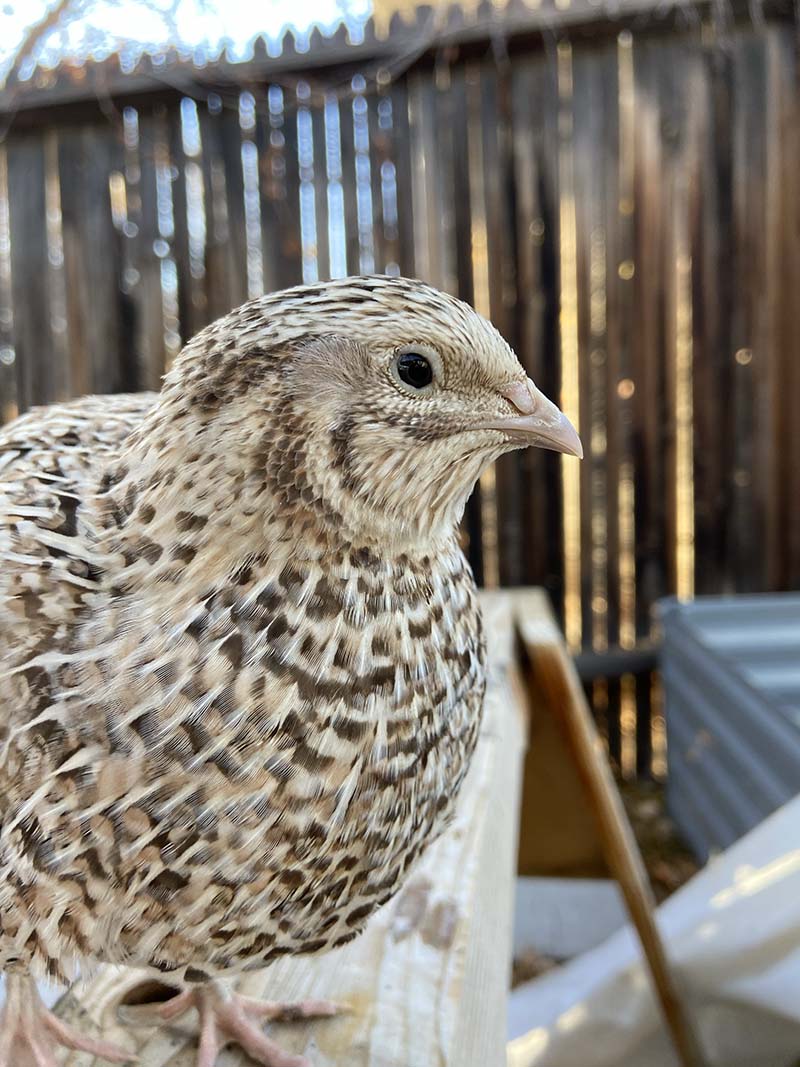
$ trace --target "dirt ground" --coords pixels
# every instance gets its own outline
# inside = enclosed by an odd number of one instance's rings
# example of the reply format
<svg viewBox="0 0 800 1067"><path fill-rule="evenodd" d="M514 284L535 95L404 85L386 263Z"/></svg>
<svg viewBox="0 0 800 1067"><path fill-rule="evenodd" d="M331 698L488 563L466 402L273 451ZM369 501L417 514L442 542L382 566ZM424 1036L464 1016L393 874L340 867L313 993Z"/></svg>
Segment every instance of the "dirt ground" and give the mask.
<svg viewBox="0 0 800 1067"><path fill-rule="evenodd" d="M700 867L692 855L666 811L664 784L652 781L618 782L622 797L649 875L654 895L658 903L662 902L692 877ZM564 961L528 949L513 960L512 988L559 965Z"/></svg>
<svg viewBox="0 0 800 1067"><path fill-rule="evenodd" d="M666 812L665 799L665 787L662 783L642 781L620 783L621 794L647 869L656 900L660 903L678 889L697 872L700 866L681 837L679 831Z"/></svg>

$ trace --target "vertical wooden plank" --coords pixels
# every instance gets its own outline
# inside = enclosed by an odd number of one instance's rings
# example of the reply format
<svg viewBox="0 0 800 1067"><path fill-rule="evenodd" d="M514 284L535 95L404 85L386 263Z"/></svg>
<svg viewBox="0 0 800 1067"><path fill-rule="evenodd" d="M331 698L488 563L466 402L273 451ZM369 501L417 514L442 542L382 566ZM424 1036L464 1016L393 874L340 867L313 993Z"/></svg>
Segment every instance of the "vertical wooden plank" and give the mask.
<svg viewBox="0 0 800 1067"><path fill-rule="evenodd" d="M596 589L593 561L595 529L604 516L596 515L593 505L593 481L603 457L598 455L594 397L595 388L604 389L604 381L598 382L592 372L593 340L593 301L597 303L597 293L593 289L592 270L595 265L592 249L601 225L598 210L602 205L602 169L598 170L598 153L596 139L602 132L602 115L597 113L594 106L597 96L596 57L593 50L577 45L573 48L572 67L572 132L575 187L578 360L579 409L581 413L581 430L585 444L585 458L580 468L581 609L583 644L605 647L608 638L596 621L601 614L600 601L604 599L603 588Z"/></svg>
<svg viewBox="0 0 800 1067"><path fill-rule="evenodd" d="M137 141L138 175L136 194L136 210L133 216L136 232L129 252L136 280L132 287L131 295L135 309L135 330L140 388L159 389L165 363L164 324L161 285L161 265L155 249L160 250L156 182L156 150L163 126L163 110L152 113L141 112L138 117L138 137Z"/></svg>
<svg viewBox="0 0 800 1067"><path fill-rule="evenodd" d="M611 576L616 565L617 523L618 457L610 452L610 419L608 378L609 350L608 249L618 217L617 189L613 168L617 166L618 140L618 106L616 49L613 43L595 51L590 74L590 98L592 141L592 165L586 177L592 204L592 219L589 246L589 346L584 363L588 400L585 421L590 464L585 475L591 482L585 522L590 528L587 564L592 573L591 644L598 650L618 641L618 586ZM613 199L613 213L609 214L609 203Z"/></svg>
<svg viewBox="0 0 800 1067"><path fill-rule="evenodd" d="M776 346L783 354L783 363L786 373L786 387L782 392L783 412L782 424L786 429L786 437L778 443L787 469L787 506L782 588L800 589L800 421L797 417L796 399L800 394L800 332L797 328L796 296L800 289L800 50L797 43L797 25L793 32L788 26L781 29L780 46L782 61L780 124L782 143L782 202L784 211L777 229L781 263L780 334Z"/></svg>
<svg viewBox="0 0 800 1067"><path fill-rule="evenodd" d="M341 148L341 178L343 195L347 269L348 274L360 274L360 252L356 160L356 152L354 136L354 100L349 95L339 103L339 113Z"/></svg>
<svg viewBox="0 0 800 1067"><path fill-rule="evenodd" d="M485 316L491 316L486 205L486 179L484 157L483 99L482 92L481 63L470 61L465 66L468 183L469 181L469 241L473 303L476 309ZM500 578L499 551L500 547L497 502L496 464L484 471L472 500L473 548L480 543L480 559L483 584L490 588L498 585Z"/></svg>
<svg viewBox="0 0 800 1067"><path fill-rule="evenodd" d="M68 342L68 318L61 202L61 186L58 150L58 134L55 127L48 127L40 131L44 141L45 159L45 194L47 243L48 253L45 274L41 284L47 288L47 298L50 311L51 339L51 358L58 385L56 396L58 400L63 401L84 390L77 389L74 362L86 366L88 356L87 352L76 353L77 359L71 359Z"/></svg>
<svg viewBox="0 0 800 1067"><path fill-rule="evenodd" d="M454 164L455 160L455 143L451 101L452 70L449 53L445 53L440 58L433 72L433 139L426 143L426 173L429 172L429 209L433 235L432 239L438 244L439 275L437 284L440 288L454 295L458 293L458 271L456 263L456 225Z"/></svg>
<svg viewBox="0 0 800 1067"><path fill-rule="evenodd" d="M680 341L678 329L681 268L678 262L681 251L680 238L683 220L678 214L685 214L686 200L683 194L689 164L683 146L686 139L687 118L683 97L683 83L691 80L691 68L682 53L677 56L671 48L665 62L659 64L658 81L661 115L661 152L664 163L662 202L663 226L662 254L660 268L664 288L662 320L663 341L665 357L664 381L667 430L664 436L664 479L663 562L665 586L669 593L677 594L678 538L678 438L677 403ZM637 678L637 703L640 692ZM649 682L646 696L649 704Z"/></svg>
<svg viewBox="0 0 800 1067"><path fill-rule="evenodd" d="M486 215L489 299L493 321L509 342L514 344L513 330L516 287L513 222L515 207L511 146L513 140L512 119L510 111L510 82L507 63L497 68L494 63L485 62L481 68L481 114L483 137L484 194Z"/></svg>
<svg viewBox="0 0 800 1067"><path fill-rule="evenodd" d="M421 262L426 262L423 278L439 288L448 289L449 236L451 227L449 215L445 214L442 201L441 172L439 161L442 148L437 120L437 104L441 90L437 88L437 82L447 78L447 71L441 67L421 73L414 79L412 138L416 143L414 157L419 161L414 176L414 212L416 225L415 238Z"/></svg>
<svg viewBox="0 0 800 1067"><path fill-rule="evenodd" d="M368 99L369 146L370 150L370 171L372 192L373 232L376 273L384 273L394 265L398 265L399 253L397 220L396 171L393 156L393 134L394 120L391 95L384 86L379 84L378 91Z"/></svg>
<svg viewBox="0 0 800 1067"><path fill-rule="evenodd" d="M74 381L74 391L105 393L135 388L137 375L123 356L120 280L121 256L120 239L113 223L108 180L112 172L120 173L123 165L122 143L116 127L87 125L82 128L65 129L59 133L59 159L69 347L75 372L82 363L85 369Z"/></svg>
<svg viewBox="0 0 800 1067"><path fill-rule="evenodd" d="M631 399L633 395L634 293L631 282L634 272L636 210L635 189L635 149L636 107L634 61L635 40L629 31L622 31L618 37L617 54L617 95L618 105L615 220L616 240L610 244L607 265L609 307L614 306L614 332L609 319L609 408L614 410L614 433L612 449L616 457L616 520L617 548L614 578L618 586L619 614L619 643L624 647L634 647L636 634L635 509Z"/></svg>
<svg viewBox="0 0 800 1067"><path fill-rule="evenodd" d="M536 194L538 215L532 219L533 253L536 257L541 306L534 302L532 312L539 319L537 348L532 351L532 376L544 393L556 401L561 395L561 358L559 325L561 296L560 289L559 252L561 237L560 215L559 136L559 98L557 58L551 50L547 50L536 62L535 86L540 104L530 116L536 164L537 186ZM537 499L532 492L527 493L526 528L540 524L546 564L544 583L551 595L560 625L564 619L564 563L562 522L563 490L560 461L554 454L540 453L536 460L543 466L542 493ZM524 462L532 463L529 449ZM540 500L548 500L547 508L542 508Z"/></svg>
<svg viewBox="0 0 800 1067"><path fill-rule="evenodd" d="M447 289L449 252L445 235L449 229L449 220L444 215L443 193L440 170L437 164L439 130L436 123L437 97L434 72L426 70L413 73L409 79L409 112L410 152L412 161L411 184L414 230L414 255L416 270L422 279L439 288Z"/></svg>
<svg viewBox="0 0 800 1067"><path fill-rule="evenodd" d="M772 413L768 407L768 357L762 312L766 266L766 203L765 198L766 132L765 117L769 110L766 97L765 39L762 34L741 33L734 46L734 120L732 144L732 196L735 256L729 267L735 295L729 357L733 375L731 413L733 423L727 475L730 483L731 515L728 567L730 584L740 592L763 589L766 581L766 556L763 550L766 505L759 439L768 435Z"/></svg>
<svg viewBox="0 0 800 1067"><path fill-rule="evenodd" d="M735 299L730 268L734 259L731 151L732 143L733 58L726 47L712 45L706 52L707 98L695 101L695 107L705 107L701 169L702 183L693 214L693 346L695 355L694 398L696 589L699 594L732 590L726 564L731 527L730 504L730 484L725 472L733 446L732 387L731 331Z"/></svg>
<svg viewBox="0 0 800 1067"><path fill-rule="evenodd" d="M635 53L636 127L634 184L635 214L635 249L633 258L634 340L632 351L632 423L634 470L636 591L636 637L649 634L652 604L667 592L666 563L668 552L666 529L666 455L671 430L666 404L665 289L673 274L664 277L665 214L664 209L666 174L661 136L664 117L659 79L664 63L663 42L638 41Z"/></svg>
<svg viewBox="0 0 800 1067"><path fill-rule="evenodd" d="M219 134L223 160L227 214L226 269L228 276L229 309L240 305L248 300L247 259L247 239L244 195L244 178L242 164L242 134L238 108L231 103L223 107L219 117Z"/></svg>
<svg viewBox="0 0 800 1067"><path fill-rule="evenodd" d="M376 269L376 254L374 224L375 215L372 200L372 166L370 136L369 103L368 98L365 94L366 82L363 76L357 75L352 84L357 91L352 103L355 157L354 162L357 192L358 262L359 273L374 273Z"/></svg>
<svg viewBox="0 0 800 1067"><path fill-rule="evenodd" d="M16 353L14 347L13 320L13 304L11 270L9 228L8 168L8 146L0 143L0 424L15 418L19 412L16 364Z"/></svg>
<svg viewBox="0 0 800 1067"><path fill-rule="evenodd" d="M558 289L555 263L558 237L558 186L553 144L552 107L557 104L557 86L552 58L545 54L514 57L512 78L513 140L517 217L516 222L517 296L516 307L518 355L535 383L549 396L557 400L559 385L558 348ZM540 449L527 449L520 457L522 471L521 520L524 533L523 580L527 584L545 587L561 613L562 565L560 526L560 481L557 460ZM539 102L536 108L531 107L531 100Z"/></svg>
<svg viewBox="0 0 800 1067"><path fill-rule="evenodd" d="M143 145L143 139L152 141L151 130L133 107L125 107L122 114L123 144L122 168L124 179L125 214L120 245L120 311L122 328L121 347L122 359L134 389L158 389L163 368L163 322L160 301L154 306L149 291L150 278L145 265L152 254L145 235L144 205L155 215L155 190L154 147L152 143Z"/></svg>
<svg viewBox="0 0 800 1067"><path fill-rule="evenodd" d="M560 291L559 338L561 379L560 386L561 407L580 430L580 367L579 358L577 269L578 247L575 194L575 160L573 130L573 96L574 90L573 47L567 39L561 39L556 48L556 59L558 83L558 108L559 236L559 277ZM564 633L571 648L580 647L583 638L581 612L581 468L560 456L560 469L562 485L562 528L564 579Z"/></svg>
<svg viewBox="0 0 800 1067"><path fill-rule="evenodd" d="M767 120L766 233L767 247L765 286L768 348L771 370L768 405L771 420L761 428L761 438L769 437L768 452L763 460L766 518L766 545L769 564L768 583L771 589L800 588L800 421L797 416L797 399L800 395L800 332L797 328L797 295L800 291L800 67L795 37L790 27L782 26L768 30L769 85L766 98L771 102Z"/></svg>
<svg viewBox="0 0 800 1067"><path fill-rule="evenodd" d="M702 96L703 64L699 46L684 52L677 75L680 79L679 87L674 86L676 71L671 74L675 95L681 99L682 116L673 139L673 162L671 168L671 262L664 267L670 274L672 299L669 307L671 364L670 392L673 399L674 443L670 457L672 508L669 534L674 546L673 565L670 578L675 593L682 598L692 598L695 587L694 492L693 413L692 399L694 374L692 284L695 267L691 257L691 227L692 207L698 183L697 120L693 101ZM654 711L654 774L663 764L663 717L660 712L660 689L655 685L650 692Z"/></svg>
<svg viewBox="0 0 800 1067"><path fill-rule="evenodd" d="M769 376L767 402L772 413L770 429L761 443L761 458L765 474L765 545L767 560L766 588L779 589L786 572L789 518L784 487L783 453L791 440L791 422L787 422L783 399L785 389L782 379L790 374L788 365L784 366L784 346L790 340L782 337L781 308L783 295L781 282L782 246L781 234L786 229L793 232L791 207L782 203L782 161L784 140L792 141L791 130L784 127L787 110L785 86L795 82L792 62L794 49L788 50L789 64L780 31L769 33L767 62L768 96L774 103L766 117L765 142L765 288L774 296L766 303L765 342ZM784 216L785 207L789 207L788 218Z"/></svg>
<svg viewBox="0 0 800 1067"><path fill-rule="evenodd" d="M246 275L248 299L258 299L265 291L263 252L263 225L261 215L261 196L257 135L257 115L258 101L251 91L240 93L239 117L241 138L240 154L242 167L245 234Z"/></svg>
<svg viewBox="0 0 800 1067"><path fill-rule="evenodd" d="M460 63L449 69L450 83L440 102L443 120L451 131L452 141L449 147L449 155L452 172L453 227L455 283L458 297L473 305L475 300L472 254L468 103L464 64ZM476 486L465 511L465 528L469 542L469 558L478 583L483 584L484 578L482 532L482 507L480 486Z"/></svg>
<svg viewBox="0 0 800 1067"><path fill-rule="evenodd" d="M636 62L640 115L635 199L637 204L636 298L638 317L635 362L634 430L639 468L636 477L637 635L645 638L651 629L653 605L658 598L677 591L677 407L679 345L684 344L679 318L685 291L683 259L686 253L685 224L675 216L676 209L686 212L686 196L680 191L690 166L684 150L687 124L686 86L691 83L690 48L668 41L641 46ZM652 752L651 693L649 676L637 676L633 685L636 711L635 768L640 777L651 774Z"/></svg>
<svg viewBox="0 0 800 1067"><path fill-rule="evenodd" d="M284 253L282 227L282 211L286 195L286 143L284 129L283 90L266 87L256 97L255 114L256 118L255 141L257 147L264 291L271 292L293 283L282 281L292 270L284 261Z"/></svg>
<svg viewBox="0 0 800 1067"><path fill-rule="evenodd" d="M452 133L451 164L452 170L453 230L456 288L459 298L471 304L474 302L474 282L471 250L470 207L471 196L469 178L468 115L464 63L453 66L450 72L450 83L443 102L445 111L443 116L450 126Z"/></svg>
<svg viewBox="0 0 800 1067"><path fill-rule="evenodd" d="M45 164L43 139L37 132L9 139L7 146L8 179L15 362L17 374L17 401L20 413L35 404L49 403L58 398L60 384L51 360L50 310L44 281L47 261L47 244L45 210Z"/></svg>
<svg viewBox="0 0 800 1067"><path fill-rule="evenodd" d="M120 172L122 165L122 146L118 127L108 124L83 130L83 144L86 162L86 178L83 189L86 206L85 240L87 248L87 276L94 303L94 314L90 316L89 339L92 363L92 390L103 393L129 390L134 385L121 358L120 347L121 322L119 277L120 265L119 237L114 227L111 211L109 177L111 172Z"/></svg>
<svg viewBox="0 0 800 1067"><path fill-rule="evenodd" d="M92 295L88 288L88 278L85 271L85 242L83 238L85 223L85 203L82 196L84 173L86 166L80 128L65 128L58 132L58 154L66 299L67 343L71 368L71 384L76 396L91 392L92 376L88 318L93 314Z"/></svg>
<svg viewBox="0 0 800 1067"><path fill-rule="evenodd" d="M310 109L311 113L313 137L313 164L314 204L316 223L316 251L318 275L321 280L328 280L331 276L329 241L328 184L326 169L326 144L324 106L321 99L312 99Z"/></svg>
<svg viewBox="0 0 800 1067"><path fill-rule="evenodd" d="M516 219L516 239L515 244L517 289L515 305L515 332L517 354L530 376L540 387L541 327L543 300L540 271L540 250L545 234L539 206L539 173L530 101L540 97L541 65L527 55L513 60L511 76L511 96ZM520 505L523 540L520 550L520 566L524 584L544 585L546 581L546 554L541 517L530 505L531 499L544 499L543 455L539 450L529 449L520 456L521 486Z"/></svg>
<svg viewBox="0 0 800 1067"><path fill-rule="evenodd" d="M621 31L607 59L603 88L604 111L607 121L604 167L606 174L605 219L605 298L606 336L605 365L606 544L607 617L606 628L608 643L631 647L635 644L635 579L633 525L633 477L630 438L631 430L630 391L633 336L633 294L630 269L634 254L634 135L635 131L634 40L629 30ZM622 687L620 678L609 678L602 688L602 710L606 720L609 755L618 769L622 764Z"/></svg>
<svg viewBox="0 0 800 1067"><path fill-rule="evenodd" d="M180 331L183 341L193 336L209 322L209 298L206 273L206 254L212 204L207 202L203 168L203 152L200 117L201 105L189 98L183 98L173 114L172 141L170 152L173 167L178 171L173 186L172 195L175 230L172 243L178 278ZM179 293L182 285L183 296Z"/></svg>
<svg viewBox="0 0 800 1067"><path fill-rule="evenodd" d="M516 210L513 159L513 138L510 70L507 62L500 66L488 61L481 64L480 75L483 181L487 247L489 311L493 323L513 347L517 346L515 305L517 297L515 216ZM520 455L510 454L499 459L495 466L500 583L504 585L519 585L523 579L522 463Z"/></svg>
<svg viewBox="0 0 800 1067"><path fill-rule="evenodd" d="M291 96L276 85L267 88L267 113L258 107L256 137L259 150L263 255L265 274L265 287L268 292L302 283L302 251L300 231L299 170L298 158L296 110L291 106Z"/></svg>
<svg viewBox="0 0 800 1067"><path fill-rule="evenodd" d="M202 285L192 275L189 241L188 208L186 181L186 166L190 161L184 152L181 110L180 103L169 108L168 118L169 156L173 174L171 185L172 193L174 228L172 246L177 272L177 289L179 330L182 345L186 343L205 323L205 296Z"/></svg>
<svg viewBox="0 0 800 1067"><path fill-rule="evenodd" d="M662 456L664 426L663 422L661 377L664 358L659 278L663 259L662 244L662 166L660 136L661 113L656 70L654 66L658 53L647 39L639 38L634 47L634 65L636 118L634 152L635 245L630 268L632 275L634 326L631 359L631 395L634 497L635 501L636 637L647 633L649 606L663 589L661 520L664 497Z"/></svg>
<svg viewBox="0 0 800 1067"><path fill-rule="evenodd" d="M409 120L408 77L393 84L391 91L392 111L392 125L397 203L399 262L400 273L408 277L417 277L418 271L414 240L415 225L413 211L411 142Z"/></svg>
<svg viewBox="0 0 800 1067"><path fill-rule="evenodd" d="M630 226L630 202L621 167L621 143L619 61L620 46L615 42L604 57L601 97L606 124L604 132L605 147L601 164L604 174L604 204L605 260L603 268L603 296L605 307L605 346L597 360L598 391L604 383L605 394L597 399L604 421L605 529L606 634L609 645L620 644L620 487L623 435L618 389L621 372L620 347L625 345L624 294L621 290L618 268L627 251L624 246Z"/></svg>
<svg viewBox="0 0 800 1067"><path fill-rule="evenodd" d="M229 236L227 188L222 131L222 101L211 93L205 107L200 108L200 121L205 212L206 218L205 270L209 320L214 320L235 306L236 294L232 291L228 250Z"/></svg>
<svg viewBox="0 0 800 1067"><path fill-rule="evenodd" d="M312 114L309 103L310 97L310 90L307 84L300 82L296 88L296 114L295 118L297 142L299 177L299 190L302 272L304 282L319 280L319 265L317 245L317 226L315 196L315 177Z"/></svg>

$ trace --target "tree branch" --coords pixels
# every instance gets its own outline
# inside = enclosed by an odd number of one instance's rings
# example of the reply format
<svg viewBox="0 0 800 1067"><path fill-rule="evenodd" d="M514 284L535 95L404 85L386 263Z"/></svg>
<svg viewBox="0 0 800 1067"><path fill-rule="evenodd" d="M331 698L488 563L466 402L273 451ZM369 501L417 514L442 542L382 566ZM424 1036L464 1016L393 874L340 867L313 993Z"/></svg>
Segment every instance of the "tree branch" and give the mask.
<svg viewBox="0 0 800 1067"><path fill-rule="evenodd" d="M25 60L34 50L40 42L59 22L68 9L74 5L76 0L60 0L46 12L43 18L29 28L14 57L13 62L5 81L5 88L9 88L18 83L20 70Z"/></svg>

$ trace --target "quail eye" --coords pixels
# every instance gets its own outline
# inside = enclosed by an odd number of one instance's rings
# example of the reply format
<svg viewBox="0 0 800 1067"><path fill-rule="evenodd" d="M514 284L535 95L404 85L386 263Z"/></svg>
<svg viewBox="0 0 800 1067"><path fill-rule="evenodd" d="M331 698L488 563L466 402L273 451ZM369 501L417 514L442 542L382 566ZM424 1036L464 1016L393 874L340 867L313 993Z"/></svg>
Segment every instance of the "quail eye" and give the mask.
<svg viewBox="0 0 800 1067"><path fill-rule="evenodd" d="M401 355L397 361L397 373L402 382L414 389L421 390L433 383L434 373L431 363L427 357L417 352L408 352Z"/></svg>

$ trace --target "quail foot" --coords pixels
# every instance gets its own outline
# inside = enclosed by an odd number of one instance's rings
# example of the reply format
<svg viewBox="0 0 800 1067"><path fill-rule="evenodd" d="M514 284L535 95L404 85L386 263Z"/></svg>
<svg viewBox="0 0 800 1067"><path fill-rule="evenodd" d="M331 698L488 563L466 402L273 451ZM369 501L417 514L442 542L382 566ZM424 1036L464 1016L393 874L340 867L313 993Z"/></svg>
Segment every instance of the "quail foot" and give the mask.
<svg viewBox="0 0 800 1067"><path fill-rule="evenodd" d="M6 1003L0 1011L0 1066L5 1067L57 1067L54 1046L90 1053L116 1063L131 1062L131 1053L106 1041L89 1038L63 1022L45 1007L31 976L10 974L6 978Z"/></svg>
<svg viewBox="0 0 800 1067"><path fill-rule="evenodd" d="M177 994L161 1004L129 1009L120 1009L121 1018L136 1023L170 1023L194 1008L199 1016L199 1046L196 1067L213 1067L219 1052L225 1044L237 1042L255 1061L281 1067L307 1067L310 1061L304 1057L287 1053L265 1035L262 1028L265 1021L288 1021L336 1015L340 1010L340 1005L328 1000L309 1000L292 1003L265 1001L234 993L225 980L215 980Z"/></svg>
<svg viewBox="0 0 800 1067"><path fill-rule="evenodd" d="M10 1067L9 1041L39 1067L50 1066L58 1045L88 1044L46 1014L26 976L69 980L78 968L108 962L141 967L186 991L161 1009L164 1019L196 1005L202 1018L198 1065L211 1067L222 1042L236 1040L262 1065L300 1064L263 1034L262 1024L282 1009L233 997L219 981L287 955L320 953L349 941L399 888L413 862L446 825L478 736L485 681L485 647L473 578L457 539L457 526L475 480L502 453L532 444L580 456L580 440L567 419L536 388L501 335L470 307L415 280L364 276L297 288L254 300L205 329L186 346L155 395L93 397L29 412L0 430L0 968L10 979L0 1065ZM300 1005L298 1014L329 1014L325 1003ZM112 1060L122 1054L102 1045L92 1050Z"/></svg>

